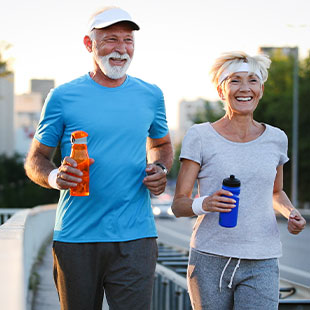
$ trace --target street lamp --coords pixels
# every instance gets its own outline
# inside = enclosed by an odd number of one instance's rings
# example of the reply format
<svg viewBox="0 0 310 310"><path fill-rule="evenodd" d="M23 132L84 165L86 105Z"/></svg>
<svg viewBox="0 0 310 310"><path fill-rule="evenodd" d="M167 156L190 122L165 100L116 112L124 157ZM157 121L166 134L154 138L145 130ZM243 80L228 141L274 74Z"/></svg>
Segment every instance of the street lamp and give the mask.
<svg viewBox="0 0 310 310"><path fill-rule="evenodd" d="M299 110L299 100L298 95L299 91L298 89L299 85L298 70L299 72L298 65L298 47L292 48L294 57L294 61L293 84L293 119L292 142L292 174L291 195L291 199L294 206L297 207L298 205L298 128L299 116L298 118Z"/></svg>

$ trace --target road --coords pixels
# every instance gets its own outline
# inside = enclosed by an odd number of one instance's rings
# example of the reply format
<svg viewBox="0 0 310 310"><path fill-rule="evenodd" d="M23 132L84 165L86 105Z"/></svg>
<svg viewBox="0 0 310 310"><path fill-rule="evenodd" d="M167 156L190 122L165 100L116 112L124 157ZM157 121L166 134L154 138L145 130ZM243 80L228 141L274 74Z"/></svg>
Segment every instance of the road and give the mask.
<svg viewBox="0 0 310 310"><path fill-rule="evenodd" d="M290 235L287 230L287 225L285 221L279 221L278 223L283 249L283 256L279 259L280 267L280 277L290 281L310 287L310 247L309 243L310 237L310 225L308 225L300 235ZM183 218L179 218L177 219L156 219L156 222L160 241L188 250L190 237L192 229L195 219Z"/></svg>

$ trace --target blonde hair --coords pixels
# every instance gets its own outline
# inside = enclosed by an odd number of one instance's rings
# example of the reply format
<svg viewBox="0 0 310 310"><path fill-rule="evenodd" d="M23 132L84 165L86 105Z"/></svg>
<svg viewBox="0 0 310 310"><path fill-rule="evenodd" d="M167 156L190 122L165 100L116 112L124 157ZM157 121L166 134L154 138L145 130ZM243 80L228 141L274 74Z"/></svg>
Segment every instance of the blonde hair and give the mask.
<svg viewBox="0 0 310 310"><path fill-rule="evenodd" d="M224 53L219 57L215 61L210 71L211 79L212 83L217 87L219 83L219 79L223 72L229 68L231 74L235 72L234 70L238 69L243 62L248 63L251 72L255 73L258 70L261 74L263 84L268 78L268 70L270 66L271 62L268 55L262 54L254 56L250 56L244 52L240 51L235 51L233 52L228 52Z"/></svg>

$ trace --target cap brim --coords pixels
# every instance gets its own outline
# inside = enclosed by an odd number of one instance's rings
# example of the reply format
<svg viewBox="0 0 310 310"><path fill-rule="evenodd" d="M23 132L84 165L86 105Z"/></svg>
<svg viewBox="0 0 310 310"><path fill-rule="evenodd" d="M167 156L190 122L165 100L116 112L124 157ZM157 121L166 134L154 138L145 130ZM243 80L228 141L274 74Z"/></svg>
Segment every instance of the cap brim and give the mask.
<svg viewBox="0 0 310 310"><path fill-rule="evenodd" d="M137 24L132 21L128 20L115 20L117 21L106 22L100 23L93 27L91 30L96 29L101 29L106 28L115 24L123 22L129 23L132 27L133 30L140 30L140 28Z"/></svg>

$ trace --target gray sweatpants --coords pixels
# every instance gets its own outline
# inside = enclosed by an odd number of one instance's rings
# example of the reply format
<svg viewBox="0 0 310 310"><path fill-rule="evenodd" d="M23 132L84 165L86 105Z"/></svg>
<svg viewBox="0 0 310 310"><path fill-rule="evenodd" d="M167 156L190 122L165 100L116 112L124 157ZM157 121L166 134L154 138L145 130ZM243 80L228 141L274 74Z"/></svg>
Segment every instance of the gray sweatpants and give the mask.
<svg viewBox="0 0 310 310"><path fill-rule="evenodd" d="M219 256L196 251L192 249L190 255L187 277L189 292L193 309L196 310L204 309L211 310L278 310L279 285L279 271L277 258L272 259L254 260L232 258Z"/></svg>

